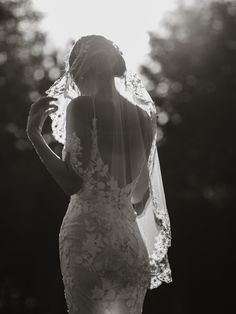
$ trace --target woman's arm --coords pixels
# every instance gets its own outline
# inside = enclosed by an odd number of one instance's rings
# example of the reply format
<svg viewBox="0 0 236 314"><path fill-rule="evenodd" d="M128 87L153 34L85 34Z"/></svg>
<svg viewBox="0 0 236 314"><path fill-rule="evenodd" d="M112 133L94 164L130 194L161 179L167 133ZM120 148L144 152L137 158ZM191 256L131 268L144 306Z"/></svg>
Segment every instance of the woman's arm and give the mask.
<svg viewBox="0 0 236 314"><path fill-rule="evenodd" d="M27 126L27 132L28 136L34 147L39 157L44 164L51 175L54 179L67 195L71 195L78 191L82 184L82 179L74 173L69 170L66 163L57 155L56 155L48 145L41 134L43 125L48 115L58 109L55 105L51 105L48 103L54 99L51 97L42 97L35 103L31 107L28 119Z"/></svg>
<svg viewBox="0 0 236 314"><path fill-rule="evenodd" d="M148 200L150 195L149 193L149 189L147 189L144 195L142 200L140 202L136 203L133 204L133 207L138 216L141 214L142 214L143 211Z"/></svg>
<svg viewBox="0 0 236 314"><path fill-rule="evenodd" d="M41 134L35 134L30 137L30 139L39 157L51 175L54 179L67 195L72 195L80 189L82 183L82 179L77 175L70 172L65 162L56 154L55 154L47 144Z"/></svg>
<svg viewBox="0 0 236 314"><path fill-rule="evenodd" d="M133 206L137 214L140 215L143 211L145 207L147 201L149 197L149 184L148 186L149 179L149 175L147 166L146 163L143 167L141 172L137 183L133 192L131 202L132 200Z"/></svg>

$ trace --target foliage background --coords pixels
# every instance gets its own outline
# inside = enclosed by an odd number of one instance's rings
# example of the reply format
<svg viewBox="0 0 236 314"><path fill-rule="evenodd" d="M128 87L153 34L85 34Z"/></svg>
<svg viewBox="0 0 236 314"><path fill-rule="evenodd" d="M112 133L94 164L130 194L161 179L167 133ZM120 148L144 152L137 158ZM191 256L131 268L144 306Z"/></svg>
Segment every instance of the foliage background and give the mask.
<svg viewBox="0 0 236 314"><path fill-rule="evenodd" d="M167 16L164 22L165 33L150 32L150 55L140 69L145 85L156 103L159 114L159 154L172 228L172 246L169 253L173 274L173 283L148 292L144 303L144 313L188 314L197 313L228 313L233 305L233 281L235 261L233 240L235 236L235 166L236 68L236 3L232 1L203 1L187 6L180 2L178 9ZM60 190L36 155L25 134L25 128L29 107L61 73L62 67L59 51L48 52L44 49L48 37L37 28L43 15L33 9L30 0L5 0L0 3L0 83L1 105L0 125L1 165L1 192L0 233L1 248L0 271L0 313L66 313L58 253L58 233L68 202L68 197ZM50 120L44 129L45 137L52 148L60 154L61 147L54 142L50 134Z"/></svg>

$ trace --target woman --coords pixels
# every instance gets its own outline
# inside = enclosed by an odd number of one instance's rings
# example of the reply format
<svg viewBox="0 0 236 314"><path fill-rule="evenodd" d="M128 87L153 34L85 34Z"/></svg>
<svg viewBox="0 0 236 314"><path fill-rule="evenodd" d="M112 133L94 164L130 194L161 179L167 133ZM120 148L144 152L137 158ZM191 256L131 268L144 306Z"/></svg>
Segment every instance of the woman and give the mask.
<svg viewBox="0 0 236 314"><path fill-rule="evenodd" d="M170 227L156 146L157 131L155 106L138 77L129 71L119 48L111 41L100 35L91 35L80 38L74 45L67 60L65 73L46 93L50 96L43 97L32 105L28 120L27 133L39 156L55 180L70 197L70 202L62 223L59 236L60 262L69 314L116 313L125 314L142 313L143 302L147 289L157 288L162 282L172 282L167 253L170 243ZM49 114L52 119L52 127L54 138L63 144L62 159L49 148L41 133L44 122Z"/></svg>

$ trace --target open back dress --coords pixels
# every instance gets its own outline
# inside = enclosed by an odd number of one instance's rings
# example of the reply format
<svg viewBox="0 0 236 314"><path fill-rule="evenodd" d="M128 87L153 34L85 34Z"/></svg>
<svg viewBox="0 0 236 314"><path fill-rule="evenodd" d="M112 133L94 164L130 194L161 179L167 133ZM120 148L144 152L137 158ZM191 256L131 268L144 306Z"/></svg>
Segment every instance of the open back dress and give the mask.
<svg viewBox="0 0 236 314"><path fill-rule="evenodd" d="M124 185L112 174L108 162L104 161L107 140L101 122L98 129L99 120L97 116L98 104L90 97L86 96L93 110L88 141L91 143L90 155L86 167L83 166L83 147L78 132L72 129L67 133L65 145L63 149L63 158L71 169L82 178L83 183L79 191L72 195L60 229L59 240L60 266L63 278L66 300L69 314L141 314L145 295L150 284L150 266L148 252L140 232L137 222L137 216L131 201L133 191L139 179L143 164L137 158L135 136L135 127L133 127L133 141L128 153L136 160L137 172L135 177L130 176L130 181ZM121 161L119 165L119 152L117 152L117 174L124 168ZM119 139L119 132L117 138Z"/></svg>

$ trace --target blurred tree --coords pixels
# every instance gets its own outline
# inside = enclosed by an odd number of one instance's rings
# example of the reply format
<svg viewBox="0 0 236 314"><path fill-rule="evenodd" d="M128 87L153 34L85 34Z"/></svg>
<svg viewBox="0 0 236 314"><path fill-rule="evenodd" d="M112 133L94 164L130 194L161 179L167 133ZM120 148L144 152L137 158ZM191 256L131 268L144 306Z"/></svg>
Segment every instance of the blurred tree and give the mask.
<svg viewBox="0 0 236 314"><path fill-rule="evenodd" d="M46 52L46 35L37 29L43 14L35 12L30 0L5 0L0 2L0 91L1 95L0 136L1 152L0 156L1 168L1 193L0 233L2 254L0 264L0 313L44 313L54 306L53 304L62 290L57 288L61 281L57 251L57 239L58 231L66 205L67 199L53 181L37 157L26 136L25 131L28 113L31 103L37 99L60 73L60 69L56 52ZM52 193L58 194L56 198L52 198ZM62 294L60 299L64 299ZM59 307L61 302L57 302ZM63 305L61 309L63 314ZM54 279L58 279L58 283Z"/></svg>
<svg viewBox="0 0 236 314"><path fill-rule="evenodd" d="M233 174L235 174L236 167L234 161L236 152L233 145L236 128L234 121L236 110L235 102L236 76L236 2L228 1L223 2L215 1L208 1L208 5L201 6L199 2L192 6L186 8L183 4L173 13L168 15L165 20L165 37L150 31L150 42L151 48L149 64L145 65L141 68L142 74L152 81L150 93L157 102L159 113L159 125L164 126L165 136L162 143L164 150L168 150L168 160L169 184L174 186L173 193L181 193L181 197L198 198L200 195L212 202L215 206L220 205L229 197L233 195Z"/></svg>
<svg viewBox="0 0 236 314"><path fill-rule="evenodd" d="M0 3L0 74L0 90L2 97L2 110L0 120L2 132L9 132L19 139L16 143L18 149L24 149L30 143L24 142L26 119L29 108L29 104L36 100L49 84L59 76L59 72L56 53L47 54L45 50L46 39L46 35L38 30L38 24L43 15L33 9L30 0L22 0L18 1L10 0L6 0Z"/></svg>
<svg viewBox="0 0 236 314"><path fill-rule="evenodd" d="M235 259L232 249L235 236L234 228L235 214L235 193L236 155L235 142L236 126L235 122L236 108L236 1L196 1L191 5L185 5L180 1L179 8L165 17L163 32L149 32L151 50L146 63L139 69L147 82L147 88L157 104L159 115L160 138L159 149L168 207L172 224L173 246L170 251L170 257L176 291L167 290L159 290L155 298L159 310L165 312L168 298L173 301L173 308L168 311L175 313L222 313L230 309L234 296L231 281L233 274ZM226 264L219 264L224 258ZM231 274L225 273L227 268Z"/></svg>

